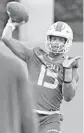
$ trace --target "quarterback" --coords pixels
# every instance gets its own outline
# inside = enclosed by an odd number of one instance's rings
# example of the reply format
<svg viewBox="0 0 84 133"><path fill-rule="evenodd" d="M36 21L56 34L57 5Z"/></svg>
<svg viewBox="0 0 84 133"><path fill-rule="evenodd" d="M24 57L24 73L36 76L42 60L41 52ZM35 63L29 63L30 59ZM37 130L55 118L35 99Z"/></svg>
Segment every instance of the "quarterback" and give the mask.
<svg viewBox="0 0 84 133"><path fill-rule="evenodd" d="M9 20L5 27L3 31L2 38L3 41L6 46L11 49L11 51L21 59L26 62L28 67L29 81L32 85L35 101L35 105L33 110L38 116L39 126L38 124L39 129L39 133L60 133L60 123L63 119L62 114L60 114L60 106L62 102L63 99L68 102L72 100L75 95L79 78L78 73L78 61L80 57L71 57L65 56L65 54L70 48L72 44L73 38L73 32L69 25L64 22L59 21L51 25L48 30L46 34L46 39L45 48L46 48L48 52L46 52L42 49L40 47L36 47L32 49L30 49L24 45L21 41L17 40L12 37L12 33L15 28L21 24L14 22L13 23L10 17Z"/></svg>

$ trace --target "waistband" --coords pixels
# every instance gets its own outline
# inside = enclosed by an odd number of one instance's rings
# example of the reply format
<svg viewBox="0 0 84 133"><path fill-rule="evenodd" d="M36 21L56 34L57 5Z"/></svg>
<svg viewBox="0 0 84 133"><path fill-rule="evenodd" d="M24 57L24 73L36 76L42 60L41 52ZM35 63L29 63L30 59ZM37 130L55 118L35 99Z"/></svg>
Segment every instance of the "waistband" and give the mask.
<svg viewBox="0 0 84 133"><path fill-rule="evenodd" d="M62 132L55 129L51 129L46 132L48 133L52 132L56 133L60 133Z"/></svg>

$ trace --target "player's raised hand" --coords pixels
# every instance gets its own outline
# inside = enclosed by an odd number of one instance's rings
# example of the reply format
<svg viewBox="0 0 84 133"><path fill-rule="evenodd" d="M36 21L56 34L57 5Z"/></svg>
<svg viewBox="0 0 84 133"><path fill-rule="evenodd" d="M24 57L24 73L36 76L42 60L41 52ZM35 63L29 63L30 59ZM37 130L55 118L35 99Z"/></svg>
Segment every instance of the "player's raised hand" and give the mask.
<svg viewBox="0 0 84 133"><path fill-rule="evenodd" d="M66 58L63 63L63 67L68 68L69 68L76 65L81 57L82 56L79 56L69 59Z"/></svg>
<svg viewBox="0 0 84 133"><path fill-rule="evenodd" d="M19 23L15 22L12 22L12 23L15 27L22 26L20 25L25 24L25 21L23 21Z"/></svg>
<svg viewBox="0 0 84 133"><path fill-rule="evenodd" d="M12 27L12 31L16 30L14 29L25 23L24 21L19 23L15 22L13 22L11 18L10 16L6 25L7 26L8 26Z"/></svg>
<svg viewBox="0 0 84 133"><path fill-rule="evenodd" d="M11 16L8 20L7 24L6 25L7 28L8 26L12 28L12 30L13 32L16 28L25 23L24 21L20 23L14 22L12 21Z"/></svg>
<svg viewBox="0 0 84 133"><path fill-rule="evenodd" d="M80 63L78 63L80 58L82 57L78 56L77 57L71 58L66 58L63 63L63 79L64 83L71 83L73 79L73 68L78 68L78 64Z"/></svg>

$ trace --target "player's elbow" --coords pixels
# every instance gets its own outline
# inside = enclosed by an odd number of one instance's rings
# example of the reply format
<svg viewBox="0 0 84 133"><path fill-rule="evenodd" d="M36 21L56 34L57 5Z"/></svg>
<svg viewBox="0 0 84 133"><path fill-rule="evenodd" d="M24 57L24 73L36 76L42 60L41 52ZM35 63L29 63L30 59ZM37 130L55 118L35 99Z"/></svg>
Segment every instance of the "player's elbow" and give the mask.
<svg viewBox="0 0 84 133"><path fill-rule="evenodd" d="M5 36L1 37L3 42L6 44L7 44L10 39L9 37L8 39L8 37L4 35Z"/></svg>
<svg viewBox="0 0 84 133"><path fill-rule="evenodd" d="M66 102L70 102L73 98L75 96L64 96L64 99Z"/></svg>
<svg viewBox="0 0 84 133"><path fill-rule="evenodd" d="M64 93L64 100L67 102L71 101L74 97L76 92L74 89L73 91L66 93Z"/></svg>

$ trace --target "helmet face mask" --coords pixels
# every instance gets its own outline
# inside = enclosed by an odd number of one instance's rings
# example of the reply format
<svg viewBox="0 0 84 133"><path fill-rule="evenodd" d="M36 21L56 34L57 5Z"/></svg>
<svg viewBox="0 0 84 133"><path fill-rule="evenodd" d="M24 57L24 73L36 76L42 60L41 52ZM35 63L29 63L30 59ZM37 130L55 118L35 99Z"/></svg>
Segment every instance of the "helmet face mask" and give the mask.
<svg viewBox="0 0 84 133"><path fill-rule="evenodd" d="M67 40L65 38L56 36L48 36L47 39L47 48L53 53L61 53L59 54L63 53L63 52L65 49L65 44Z"/></svg>
<svg viewBox="0 0 84 133"><path fill-rule="evenodd" d="M67 52L70 48L72 44L73 37L73 33L72 30L69 25L64 22L58 21L60 22L57 22L52 25L51 26L48 30L46 36L46 45L45 46L48 51L53 53L56 54L63 54ZM52 40L51 38L52 36Z"/></svg>

